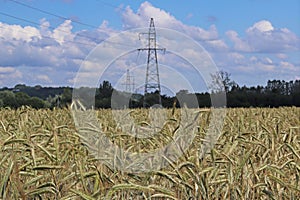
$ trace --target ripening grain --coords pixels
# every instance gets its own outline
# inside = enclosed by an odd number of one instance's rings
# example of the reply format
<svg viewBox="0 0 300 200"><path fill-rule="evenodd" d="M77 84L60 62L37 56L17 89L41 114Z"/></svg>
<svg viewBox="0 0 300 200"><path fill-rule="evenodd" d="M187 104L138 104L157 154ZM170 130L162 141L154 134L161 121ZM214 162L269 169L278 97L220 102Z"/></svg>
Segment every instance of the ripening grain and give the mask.
<svg viewBox="0 0 300 200"><path fill-rule="evenodd" d="M79 138L78 133L75 128L71 113L68 109L46 110L36 110L29 108L23 108L16 110L0 109L0 199L166 199L293 199L300 199L300 108L270 108L228 109L222 133L215 147L207 153L204 159L199 159L199 151L207 130L209 121L209 110L199 115L198 122L197 135L188 151L178 160L174 162L166 159L166 162L170 162L168 167L150 173L136 174L125 173L106 166L92 156ZM102 130L111 141L123 148L132 151L146 152L157 148L168 143L171 139L180 120L179 110L168 110L168 121L161 132L153 137L144 139L137 139L119 130L117 121L113 120L110 110L98 110L98 114ZM137 109L129 112L140 124L147 123L147 110Z"/></svg>

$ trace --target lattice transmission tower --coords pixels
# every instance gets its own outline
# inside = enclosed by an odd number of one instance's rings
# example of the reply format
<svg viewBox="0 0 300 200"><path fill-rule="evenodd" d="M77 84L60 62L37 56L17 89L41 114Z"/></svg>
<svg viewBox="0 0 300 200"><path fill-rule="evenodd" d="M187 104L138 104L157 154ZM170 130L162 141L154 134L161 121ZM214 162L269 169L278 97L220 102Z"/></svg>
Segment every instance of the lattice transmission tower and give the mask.
<svg viewBox="0 0 300 200"><path fill-rule="evenodd" d="M164 51L165 53L165 48L157 48L156 41L156 32L153 18L151 18L150 22L149 31L145 33L140 33L140 35L147 35L148 45L144 48L139 48L138 51L148 51L147 62L146 75L144 91L144 96L143 107L147 107L151 106L149 101L148 100L149 97L149 100L152 94L151 102L153 105L157 104L161 105L161 91L159 73L158 66L157 51Z"/></svg>
<svg viewBox="0 0 300 200"><path fill-rule="evenodd" d="M127 69L126 75L126 79L124 84L122 85L125 85L125 91L131 93L133 93L135 89L134 75L133 77L132 73L131 75L129 69Z"/></svg>

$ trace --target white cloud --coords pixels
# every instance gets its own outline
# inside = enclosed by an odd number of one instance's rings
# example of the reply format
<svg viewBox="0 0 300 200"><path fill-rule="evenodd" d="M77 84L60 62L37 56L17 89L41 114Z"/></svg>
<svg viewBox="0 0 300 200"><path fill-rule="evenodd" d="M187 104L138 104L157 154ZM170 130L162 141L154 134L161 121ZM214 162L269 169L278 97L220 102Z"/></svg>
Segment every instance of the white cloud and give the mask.
<svg viewBox="0 0 300 200"><path fill-rule="evenodd" d="M261 32L266 32L273 31L274 29L274 28L271 23L271 22L265 20L261 20L263 21L260 21L256 23L251 27L247 29L247 32L251 32L257 30Z"/></svg>
<svg viewBox="0 0 300 200"><path fill-rule="evenodd" d="M52 35L56 40L58 42L61 44L66 41L72 41L74 37L73 32L72 34L72 29L71 20L65 20L64 22L55 29L54 30Z"/></svg>
<svg viewBox="0 0 300 200"><path fill-rule="evenodd" d="M211 52L217 52L221 51L226 52L228 50L228 46L227 45L223 40L219 39L215 40L210 40L205 42L204 45L207 50Z"/></svg>
<svg viewBox="0 0 300 200"><path fill-rule="evenodd" d="M280 59L284 59L288 58L288 55L287 55L283 53L279 53L275 55L277 56L276 57Z"/></svg>
<svg viewBox="0 0 300 200"><path fill-rule="evenodd" d="M51 31L49 30L50 24L45 18L42 18L40 21L40 33L44 36L51 36Z"/></svg>
<svg viewBox="0 0 300 200"><path fill-rule="evenodd" d="M259 70L264 71L274 71L275 69L275 65L269 64L258 63L257 66Z"/></svg>
<svg viewBox="0 0 300 200"><path fill-rule="evenodd" d="M284 80L294 80L294 75L300 72L300 66L296 65L291 62L283 61L278 60L277 55L268 54L266 57L266 55L256 54L257 55L236 53L231 52L224 55L220 54L217 54L217 57L221 57L220 62L217 58L217 63L223 70L228 71L232 74L234 74L233 79L239 83L245 83L254 85L261 84L265 84L268 79L272 79L276 78Z"/></svg>
<svg viewBox="0 0 300 200"><path fill-rule="evenodd" d="M259 59L255 56L251 56L250 60L251 62L255 62Z"/></svg>
<svg viewBox="0 0 300 200"><path fill-rule="evenodd" d="M227 31L226 34L229 39L234 43L234 50L238 51L251 52L252 50L252 49L249 44L245 41L243 39L239 38L238 33L234 31Z"/></svg>
<svg viewBox="0 0 300 200"><path fill-rule="evenodd" d="M6 67L0 66L0 84L4 86L6 86L10 85L15 84L15 81L21 81L23 74L18 70L13 67Z"/></svg>
<svg viewBox="0 0 300 200"><path fill-rule="evenodd" d="M247 74L252 76L256 74L258 74L256 75L262 74L266 72L276 72L276 65L272 64L265 63L260 61L258 61L254 63L246 64L236 65L235 70L232 72L237 73L247 73Z"/></svg>
<svg viewBox="0 0 300 200"><path fill-rule="evenodd" d="M294 67L294 64L284 61L283 61L281 62L280 62L279 66L284 70L295 71L293 72L297 71L300 71L300 70L299 66L298 69L295 65Z"/></svg>
<svg viewBox="0 0 300 200"><path fill-rule="evenodd" d="M158 33L158 42L161 47L167 47L175 51L175 55L159 55L159 64L170 66L181 73L193 73L190 64L176 57L176 53L183 54L192 61L200 62L205 53L194 51L194 45L184 43L184 38L175 34L171 35L167 32L163 32L159 27L180 32L196 41L208 51L220 68L241 77L240 74L256 82L256 75L269 73L273 75L285 73L286 76L294 77L300 71L298 61L291 61L300 50L300 40L298 36L287 28L277 27L267 20L258 21L245 30L244 34L229 29L225 34L226 40L220 37L216 25L212 25L207 28L187 25L165 10L155 7L147 1L140 5L137 11L133 11L129 6L119 11L123 22L124 30L144 27L147 32L150 18L154 18ZM39 27L12 25L0 22L0 77L2 86L13 85L23 82L33 85L38 84L67 84L74 83L74 77L82 62L95 46L109 37L119 34L119 30L111 28L108 21L103 21L98 29L74 31L71 20L66 20L54 29L46 19L41 19ZM107 51L101 54L101 60L109 59L123 48L119 43L132 46L132 48L141 47L141 43L145 43L147 39L138 40L138 34L134 33L126 38L116 37L110 42L106 42ZM127 67L135 67L144 64L145 56L138 62L134 61L136 57L135 55L115 61L112 71L106 74L108 79L113 82L117 75L125 72ZM97 65L93 62L85 67L84 76L87 80L94 78ZM139 78L144 81L144 73L138 73ZM206 58L201 66L210 61ZM119 48L109 48L115 45Z"/></svg>
<svg viewBox="0 0 300 200"><path fill-rule="evenodd" d="M134 13L130 7L127 7L124 13L122 13L122 18L125 29L133 28L148 27L150 18L154 18L154 22L156 27L173 29L187 34L194 39L199 40L213 40L218 39L218 33L215 25L213 25L207 30L194 26L189 26L176 19L173 15L161 9L155 7L147 1L142 3L137 12L138 13Z"/></svg>
<svg viewBox="0 0 300 200"><path fill-rule="evenodd" d="M28 26L22 27L19 25L11 25L0 22L0 38L4 38L10 40L20 40L28 42L32 41L34 37L41 38L41 36L39 30L33 27Z"/></svg>
<svg viewBox="0 0 300 200"><path fill-rule="evenodd" d="M27 81L33 83L37 81L47 84L53 83L57 80L59 76L64 76L65 72L70 71L75 71L79 68L80 60L83 60L85 57L96 44L91 38L85 37L85 33L81 33L82 37L75 37L77 33L72 31L72 27L70 19L65 21L54 30L49 30L50 23L44 19L40 19L41 26L38 28L27 26L23 27L19 25L13 25L2 23L0 21L0 62L2 66L11 66L9 67L1 68L1 82L6 85L11 85L17 84L20 80L21 77L25 83ZM11 80L2 76L5 69L7 71L16 69L14 76L10 75L10 76ZM38 70L46 68L51 69L55 73L47 77ZM27 69L33 69L30 73L34 79L26 80L27 76L21 76L22 73L28 73ZM94 30L95 34L101 31ZM15 80L11 78L15 76ZM12 81L16 82L13 84Z"/></svg>
<svg viewBox="0 0 300 200"><path fill-rule="evenodd" d="M40 74L39 76L38 74L36 78L38 79L36 80L43 81L41 82L45 84L52 83L52 81L48 76L44 74Z"/></svg>
<svg viewBox="0 0 300 200"><path fill-rule="evenodd" d="M11 67L0 67L0 74L9 74L15 72L15 68Z"/></svg>
<svg viewBox="0 0 300 200"><path fill-rule="evenodd" d="M268 57L262 57L264 56L255 57L253 56L248 59L245 59L248 64L249 67L252 68L253 71L259 73L263 73L265 71L273 71L277 68L277 64L273 62L273 60L272 59Z"/></svg>
<svg viewBox="0 0 300 200"><path fill-rule="evenodd" d="M268 64L273 64L273 62L269 57L265 57L264 60L265 63Z"/></svg>
<svg viewBox="0 0 300 200"><path fill-rule="evenodd" d="M297 35L286 28L274 28L270 21L263 20L256 23L252 26L246 30L246 34L244 38L239 37L235 31L230 31L226 32L227 37L234 43L234 50L244 52L248 52L271 53L279 53L291 51L296 51L300 49L300 39Z"/></svg>

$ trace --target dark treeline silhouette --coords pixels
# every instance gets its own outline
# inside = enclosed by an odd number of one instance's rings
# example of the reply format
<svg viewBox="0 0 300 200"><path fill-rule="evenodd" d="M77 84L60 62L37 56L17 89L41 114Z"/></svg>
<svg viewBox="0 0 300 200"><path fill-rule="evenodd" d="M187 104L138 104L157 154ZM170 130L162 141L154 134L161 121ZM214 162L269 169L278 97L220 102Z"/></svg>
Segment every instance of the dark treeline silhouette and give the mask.
<svg viewBox="0 0 300 200"><path fill-rule="evenodd" d="M43 87L39 85L31 87L24 84L18 84L13 88L9 88L5 87L0 89L0 107L4 107L17 108L23 106L28 106L39 109L40 108L45 108L62 107L67 106L67 104L71 102L72 98L72 88L68 87Z"/></svg>
<svg viewBox="0 0 300 200"><path fill-rule="evenodd" d="M300 106L300 80L286 82L282 80L269 80L266 86L249 87L245 86L241 87L234 82L228 82L228 75L224 84L226 89L227 101L227 107L268 107L291 106ZM6 107L17 108L21 106L30 106L34 108L43 108L64 107L71 103L72 99L72 87L49 87L35 86L33 87L19 84L12 88L0 88L0 107ZM82 88L84 92L88 91L87 95L95 95L95 108L138 108L143 107L143 102L144 96L140 94L130 94L125 92L114 90L110 82L106 81L103 81L98 88L89 88L89 90ZM162 106L169 108L175 106L180 108L184 104L189 107L211 107L211 101L209 92L203 93L198 93L194 94L190 93L186 90L180 90L175 96L171 97L166 95L162 95ZM146 99L156 98L157 93L153 93Z"/></svg>
<svg viewBox="0 0 300 200"><path fill-rule="evenodd" d="M285 82L287 81L274 80L272 81L268 80L266 87L258 86L249 88L245 86L241 87L235 86L228 92L227 97L227 106L230 107L268 107L291 106L300 106L300 80Z"/></svg>

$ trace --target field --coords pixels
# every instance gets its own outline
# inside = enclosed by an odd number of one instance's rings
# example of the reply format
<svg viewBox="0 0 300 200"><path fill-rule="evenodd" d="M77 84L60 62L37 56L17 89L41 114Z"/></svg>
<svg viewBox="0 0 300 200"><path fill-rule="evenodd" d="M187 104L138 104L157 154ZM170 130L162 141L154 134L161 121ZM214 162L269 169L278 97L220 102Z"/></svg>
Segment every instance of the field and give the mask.
<svg viewBox="0 0 300 200"><path fill-rule="evenodd" d="M161 169L143 173L133 173L120 171L109 165L105 165L93 156L88 150L87 146L79 136L70 109L38 110L25 107L17 110L0 109L0 199L187 199L191 200L212 199L300 199L300 108L293 107L281 108L247 108L228 109L221 134L213 149L206 153L204 158L200 157L199 147L203 143L209 122L210 110L200 110L197 120L196 136L188 150L178 160L172 161L166 158L168 165ZM169 122L163 130L152 138L137 139L121 132L118 127L118 122L114 121L109 110L99 110L97 113L102 130L106 136L119 146L130 151L146 152L170 141L180 118L180 109L169 109L168 111ZM130 111L130 115L135 116L139 123L147 123L147 110L139 109ZM122 158L114 157L122 163Z"/></svg>

